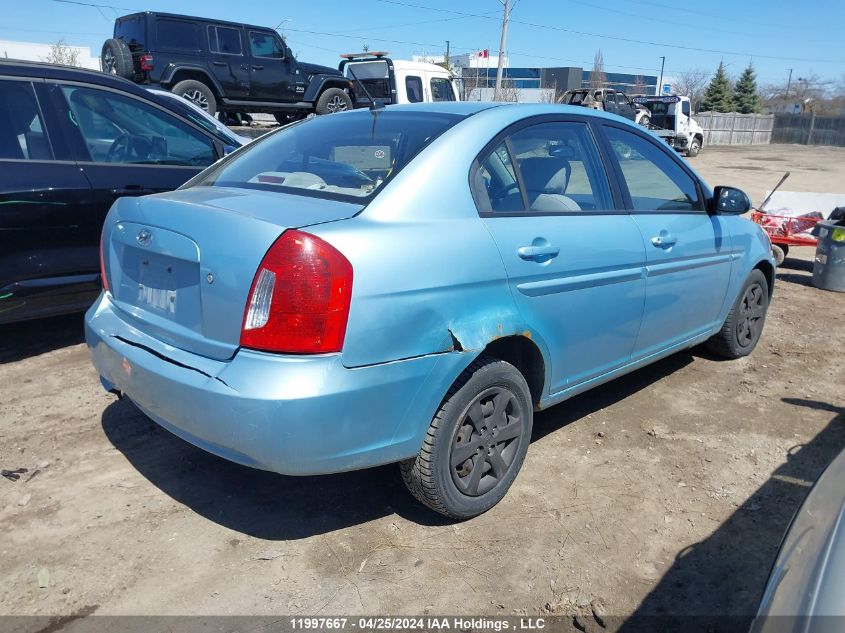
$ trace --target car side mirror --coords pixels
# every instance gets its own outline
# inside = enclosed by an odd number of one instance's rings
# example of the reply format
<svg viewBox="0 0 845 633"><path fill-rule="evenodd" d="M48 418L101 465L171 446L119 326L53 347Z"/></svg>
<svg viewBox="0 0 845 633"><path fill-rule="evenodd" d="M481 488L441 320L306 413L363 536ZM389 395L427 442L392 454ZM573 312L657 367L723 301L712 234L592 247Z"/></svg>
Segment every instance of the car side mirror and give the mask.
<svg viewBox="0 0 845 633"><path fill-rule="evenodd" d="M717 186L714 191L714 195L711 201L710 208L711 213L718 215L739 215L745 213L751 209L751 202L748 196L741 190L733 187L725 186Z"/></svg>

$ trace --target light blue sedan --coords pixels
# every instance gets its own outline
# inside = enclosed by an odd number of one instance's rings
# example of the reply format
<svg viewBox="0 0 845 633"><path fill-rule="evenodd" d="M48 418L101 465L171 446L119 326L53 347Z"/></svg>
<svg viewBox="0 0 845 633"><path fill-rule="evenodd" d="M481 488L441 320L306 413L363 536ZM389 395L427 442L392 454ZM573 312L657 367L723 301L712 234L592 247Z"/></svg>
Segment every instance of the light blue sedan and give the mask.
<svg viewBox="0 0 845 633"><path fill-rule="evenodd" d="M674 151L644 129L613 115L564 106L449 103L389 107L310 119L266 136L214 165L173 193L117 200L106 221L102 238L103 294L86 315L86 339L106 390L125 395L158 424L199 447L241 464L292 475L338 472L399 461L406 486L422 503L451 518L481 514L502 499L523 464L531 435L533 413L679 350L706 342L713 351L733 359L750 353L760 337L773 287L775 267L768 238L758 226L738 216L751 206L745 193L728 187L709 188Z"/></svg>

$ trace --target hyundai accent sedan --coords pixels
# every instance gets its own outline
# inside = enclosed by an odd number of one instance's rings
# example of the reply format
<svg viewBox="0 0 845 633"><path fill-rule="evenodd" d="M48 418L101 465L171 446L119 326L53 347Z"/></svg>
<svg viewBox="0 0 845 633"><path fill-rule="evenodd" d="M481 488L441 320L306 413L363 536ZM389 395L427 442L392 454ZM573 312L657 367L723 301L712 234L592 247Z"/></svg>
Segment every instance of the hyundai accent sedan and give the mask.
<svg viewBox="0 0 845 633"><path fill-rule="evenodd" d="M760 227L738 216L751 206L746 194L729 187L710 188L668 146L644 129L614 115L565 106L451 103L394 106L307 120L266 136L212 166L174 192L116 201L106 220L101 249L103 292L86 317L86 339L106 390L123 394L160 425L201 448L238 463L291 475L330 473L398 462L405 484L417 499L439 513L458 519L481 514L502 499L524 462L535 412L677 351L706 342L713 351L733 359L750 353L760 337L772 291L775 268L768 239Z"/></svg>

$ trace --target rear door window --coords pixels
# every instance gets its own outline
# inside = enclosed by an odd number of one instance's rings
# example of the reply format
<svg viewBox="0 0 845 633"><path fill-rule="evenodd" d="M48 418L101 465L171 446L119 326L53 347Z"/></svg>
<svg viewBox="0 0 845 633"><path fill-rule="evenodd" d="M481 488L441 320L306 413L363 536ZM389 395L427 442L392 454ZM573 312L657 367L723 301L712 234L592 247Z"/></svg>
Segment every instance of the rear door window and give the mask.
<svg viewBox="0 0 845 633"><path fill-rule="evenodd" d="M240 34L240 29L220 26L208 26L209 42L209 50L214 53L232 55L242 55L242 48Z"/></svg>
<svg viewBox="0 0 845 633"><path fill-rule="evenodd" d="M13 81L0 81L0 159L35 160L49 160L53 158L50 146L45 133L42 119L32 86L29 82Z"/></svg>
<svg viewBox="0 0 845 633"><path fill-rule="evenodd" d="M200 39L200 30L197 24L180 20L158 19L156 22L156 28L158 48L163 49L186 51L198 51L202 49Z"/></svg>

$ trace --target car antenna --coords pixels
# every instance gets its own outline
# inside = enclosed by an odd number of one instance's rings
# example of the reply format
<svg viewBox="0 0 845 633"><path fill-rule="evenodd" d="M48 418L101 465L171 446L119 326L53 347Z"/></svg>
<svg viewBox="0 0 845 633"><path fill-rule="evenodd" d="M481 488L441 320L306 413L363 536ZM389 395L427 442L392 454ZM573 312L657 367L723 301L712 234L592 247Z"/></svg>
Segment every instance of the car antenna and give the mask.
<svg viewBox="0 0 845 633"><path fill-rule="evenodd" d="M381 102L374 99L367 90L361 81L360 81L351 67L348 63L346 67L356 84L361 88L370 104L369 110L375 114L384 109L385 105Z"/></svg>

